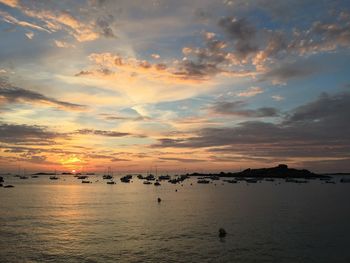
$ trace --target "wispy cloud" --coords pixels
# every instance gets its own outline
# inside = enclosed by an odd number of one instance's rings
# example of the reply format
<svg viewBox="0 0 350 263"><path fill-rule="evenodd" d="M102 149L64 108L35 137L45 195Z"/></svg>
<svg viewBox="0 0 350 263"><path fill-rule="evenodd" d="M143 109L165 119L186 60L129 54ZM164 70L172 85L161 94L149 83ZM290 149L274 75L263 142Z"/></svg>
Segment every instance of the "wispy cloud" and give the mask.
<svg viewBox="0 0 350 263"><path fill-rule="evenodd" d="M255 96L264 92L264 90L262 88L258 87L251 87L245 91L238 93L237 96L242 97L251 97Z"/></svg>
<svg viewBox="0 0 350 263"><path fill-rule="evenodd" d="M225 102L227 101L219 101L209 107L209 111L215 114L233 116L237 116L251 118L271 117L275 117L279 115L279 110L271 107L264 107L256 109L247 109L245 108L247 104L243 101Z"/></svg>
<svg viewBox="0 0 350 263"><path fill-rule="evenodd" d="M26 102L32 103L52 105L59 108L69 110L77 110L81 111L86 109L86 106L72 103L58 100L53 98L48 97L37 92L17 87L14 86L4 79L0 79L0 101L7 103Z"/></svg>

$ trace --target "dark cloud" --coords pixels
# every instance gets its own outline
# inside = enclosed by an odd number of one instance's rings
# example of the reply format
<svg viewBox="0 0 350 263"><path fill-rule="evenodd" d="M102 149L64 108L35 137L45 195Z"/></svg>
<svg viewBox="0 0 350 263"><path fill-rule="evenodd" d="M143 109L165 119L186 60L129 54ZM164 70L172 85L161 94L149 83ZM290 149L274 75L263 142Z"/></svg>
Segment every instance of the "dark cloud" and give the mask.
<svg viewBox="0 0 350 263"><path fill-rule="evenodd" d="M51 98L36 92L13 86L5 79L0 79L0 101L4 101L6 103L13 103L22 101L35 103L48 104L54 105L55 107L67 109L72 110L85 110L86 106L62 101Z"/></svg>
<svg viewBox="0 0 350 263"><path fill-rule="evenodd" d="M111 15L107 15L99 17L98 18L96 21L96 25L99 30L101 35L108 38L116 38L116 36L113 30L111 25L114 21L114 16L110 14Z"/></svg>
<svg viewBox="0 0 350 263"><path fill-rule="evenodd" d="M339 159L332 159L317 161L303 161L301 162L301 166L314 171L325 172L331 173L344 172L348 173L350 170L350 158L341 158Z"/></svg>
<svg viewBox="0 0 350 263"><path fill-rule="evenodd" d="M262 77L260 77L260 81L264 81L270 79L274 81L281 82L286 82L287 80L299 78L304 78L314 74L318 72L322 71L322 67L310 61L298 61L300 62L296 62L292 63L290 62L278 65L264 73Z"/></svg>
<svg viewBox="0 0 350 263"><path fill-rule="evenodd" d="M85 135L96 135L110 137L122 137L132 135L129 133L125 133L113 131L98 130L88 129L81 129L79 130L78 130L74 133Z"/></svg>
<svg viewBox="0 0 350 263"><path fill-rule="evenodd" d="M110 161L115 162L119 162L132 161L128 159L113 157L115 158L111 158Z"/></svg>
<svg viewBox="0 0 350 263"><path fill-rule="evenodd" d="M264 117L275 117L279 115L279 111L275 108L269 107L264 107L256 109L245 109L243 108L247 105L244 101L240 101L228 102L222 101L224 102L218 102L209 108L210 111L215 114L234 116L247 117L257 117L255 118Z"/></svg>
<svg viewBox="0 0 350 263"><path fill-rule="evenodd" d="M273 123L257 121L243 122L233 127L211 128L205 128L198 130L196 136L182 139L161 138L155 147L183 147L196 148L211 147L207 150L222 154L233 153L256 157L319 157L339 158L349 156L350 148L350 124L349 120L350 112L350 93L342 93L333 95L323 94L316 100L296 108L285 115L279 123Z"/></svg>
<svg viewBox="0 0 350 263"><path fill-rule="evenodd" d="M225 66L230 62L228 58L228 53L226 50L225 52L226 42L215 39L215 34L211 35L211 33L207 33L203 35L205 47L190 48L188 47L183 48L183 52L186 57L186 59L180 63L178 69L174 74L186 78L203 79L226 71Z"/></svg>
<svg viewBox="0 0 350 263"><path fill-rule="evenodd" d="M211 161L216 162L243 162L241 161L250 162L252 161L257 162L271 162L271 159L268 158L256 157L243 156L243 157L227 155L225 156L219 156L214 155L210 156ZM274 159L274 162L282 161L283 160L278 160Z"/></svg>
<svg viewBox="0 0 350 263"><path fill-rule="evenodd" d="M315 101L299 107L295 108L287 118L287 123L304 122L318 122L322 120L330 121L334 122L334 121L340 125L344 125L348 119L350 110L350 93L341 93L334 95L330 95L326 93L322 93L319 98Z"/></svg>
<svg viewBox="0 0 350 263"><path fill-rule="evenodd" d="M11 144L23 144L21 145L30 144L35 144L39 145L46 144L54 144L54 139L59 138L66 137L66 135L53 132L49 131L46 127L34 125L24 125L10 124L0 123L0 142Z"/></svg>
<svg viewBox="0 0 350 263"><path fill-rule="evenodd" d="M255 27L249 23L246 19L242 18L238 19L233 17L224 17L219 20L218 24L224 31L228 36L228 37L234 41L235 50L237 55L242 59L246 58L249 54L254 53L258 50L258 46L254 43L257 31Z"/></svg>
<svg viewBox="0 0 350 263"><path fill-rule="evenodd" d="M79 76L83 76L92 75L96 73L99 74L107 76L110 75L114 74L114 72L107 68L99 68L101 69L93 70L94 71L88 70L83 70L75 74L74 76L79 77Z"/></svg>
<svg viewBox="0 0 350 263"><path fill-rule="evenodd" d="M206 160L199 159L187 158L183 158L167 157L160 157L159 160L171 161L175 161L187 163L200 162L206 162Z"/></svg>
<svg viewBox="0 0 350 263"><path fill-rule="evenodd" d="M94 73L91 71L87 70L83 70L75 74L75 76L82 76L91 75Z"/></svg>
<svg viewBox="0 0 350 263"><path fill-rule="evenodd" d="M212 63L202 62L186 61L181 64L181 65L177 72L173 73L177 76L185 78L194 79L202 79L207 77L210 76L218 74L218 73L222 71L218 68L216 64Z"/></svg>
<svg viewBox="0 0 350 263"><path fill-rule="evenodd" d="M112 162L115 162L130 161L129 159L125 159L112 156L113 155L97 154L88 154L84 156L89 158L96 159L108 159Z"/></svg>

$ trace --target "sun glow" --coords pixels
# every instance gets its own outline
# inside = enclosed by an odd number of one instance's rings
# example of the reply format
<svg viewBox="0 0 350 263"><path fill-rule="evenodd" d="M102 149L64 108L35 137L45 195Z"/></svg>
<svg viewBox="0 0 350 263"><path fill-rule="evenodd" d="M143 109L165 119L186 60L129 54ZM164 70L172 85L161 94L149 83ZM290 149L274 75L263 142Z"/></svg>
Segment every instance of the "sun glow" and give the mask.
<svg viewBox="0 0 350 263"><path fill-rule="evenodd" d="M61 165L65 168L71 170L72 173L76 173L77 169L79 169L83 166L85 162L81 158L76 156L77 155L73 155L66 158L62 158L60 161Z"/></svg>

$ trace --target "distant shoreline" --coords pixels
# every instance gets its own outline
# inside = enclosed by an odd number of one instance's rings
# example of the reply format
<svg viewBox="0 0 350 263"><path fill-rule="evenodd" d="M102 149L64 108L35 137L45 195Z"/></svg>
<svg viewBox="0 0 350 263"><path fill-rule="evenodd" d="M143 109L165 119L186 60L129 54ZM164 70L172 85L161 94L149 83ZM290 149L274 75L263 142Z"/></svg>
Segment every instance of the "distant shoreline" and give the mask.
<svg viewBox="0 0 350 263"><path fill-rule="evenodd" d="M281 164L275 167L265 168L259 168L253 169L249 168L239 172L211 172L207 173L197 172L182 174L178 174L178 176L184 175L189 176L197 176L201 177L206 176L229 177L242 177L265 178L326 178L330 176L350 176L350 172L345 172L323 173L314 173L306 169L301 169L289 168L286 164ZM45 175L49 176L61 174L60 175L96 175L99 173L76 173L76 174L69 172L56 173L50 172L37 172L30 175ZM7 175L14 175L11 173L1 173L2 176ZM137 175L137 173L134 174Z"/></svg>

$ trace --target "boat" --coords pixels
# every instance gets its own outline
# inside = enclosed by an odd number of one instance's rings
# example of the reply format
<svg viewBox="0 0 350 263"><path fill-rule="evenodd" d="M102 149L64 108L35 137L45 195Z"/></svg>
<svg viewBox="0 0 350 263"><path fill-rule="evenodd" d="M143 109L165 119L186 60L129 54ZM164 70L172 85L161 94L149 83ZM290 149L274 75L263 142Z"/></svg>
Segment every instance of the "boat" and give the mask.
<svg viewBox="0 0 350 263"><path fill-rule="evenodd" d="M86 179L89 177L86 175L81 175L76 177L78 178L76 179Z"/></svg>
<svg viewBox="0 0 350 263"><path fill-rule="evenodd" d="M127 175L125 176L120 178L121 182L126 183L130 183L131 178L132 180L132 175Z"/></svg>
<svg viewBox="0 0 350 263"><path fill-rule="evenodd" d="M113 178L113 176L111 174L111 167L108 167L107 172L104 176L103 174L103 179L108 180L114 179Z"/></svg>
<svg viewBox="0 0 350 263"><path fill-rule="evenodd" d="M160 186L161 184L157 181L153 184L156 186Z"/></svg>
<svg viewBox="0 0 350 263"><path fill-rule="evenodd" d="M26 176L21 176L18 178L23 179L28 179L28 177Z"/></svg>
<svg viewBox="0 0 350 263"><path fill-rule="evenodd" d="M154 175L152 174L150 174L144 178L149 181L154 181L155 179Z"/></svg>
<svg viewBox="0 0 350 263"><path fill-rule="evenodd" d="M159 181L164 180L169 180L172 178L168 175L161 175L163 176L159 176L158 180L161 180Z"/></svg>
<svg viewBox="0 0 350 263"><path fill-rule="evenodd" d="M324 181L330 180L329 179L329 177L322 177L320 178L319 179L319 180Z"/></svg>
<svg viewBox="0 0 350 263"><path fill-rule="evenodd" d="M82 180L82 183L87 184L93 183L91 181L87 180Z"/></svg>
<svg viewBox="0 0 350 263"><path fill-rule="evenodd" d="M152 184L152 183L148 181L144 181L143 184L148 185Z"/></svg>
<svg viewBox="0 0 350 263"><path fill-rule="evenodd" d="M107 184L112 184L110 185L115 184L117 184L113 181L108 181Z"/></svg>
<svg viewBox="0 0 350 263"><path fill-rule="evenodd" d="M202 184L209 184L210 182L210 181L205 179L201 179L197 181L197 183Z"/></svg>
<svg viewBox="0 0 350 263"><path fill-rule="evenodd" d="M12 185L6 185L2 187L6 188L14 188L14 186Z"/></svg>
<svg viewBox="0 0 350 263"><path fill-rule="evenodd" d="M248 178L244 180L248 183L257 183L257 181L259 180L255 179Z"/></svg>
<svg viewBox="0 0 350 263"><path fill-rule="evenodd" d="M333 181L325 181L326 184L335 184L335 182Z"/></svg>
<svg viewBox="0 0 350 263"><path fill-rule="evenodd" d="M32 175L31 178L38 178L38 175Z"/></svg>
<svg viewBox="0 0 350 263"><path fill-rule="evenodd" d="M56 176L50 176L49 179L52 180L57 180L60 179Z"/></svg>
<svg viewBox="0 0 350 263"><path fill-rule="evenodd" d="M222 180L225 182L233 184L238 183L238 181L236 180Z"/></svg>
<svg viewBox="0 0 350 263"><path fill-rule="evenodd" d="M226 230L222 228L220 228L219 231L219 236L220 238L224 238L227 234Z"/></svg>

